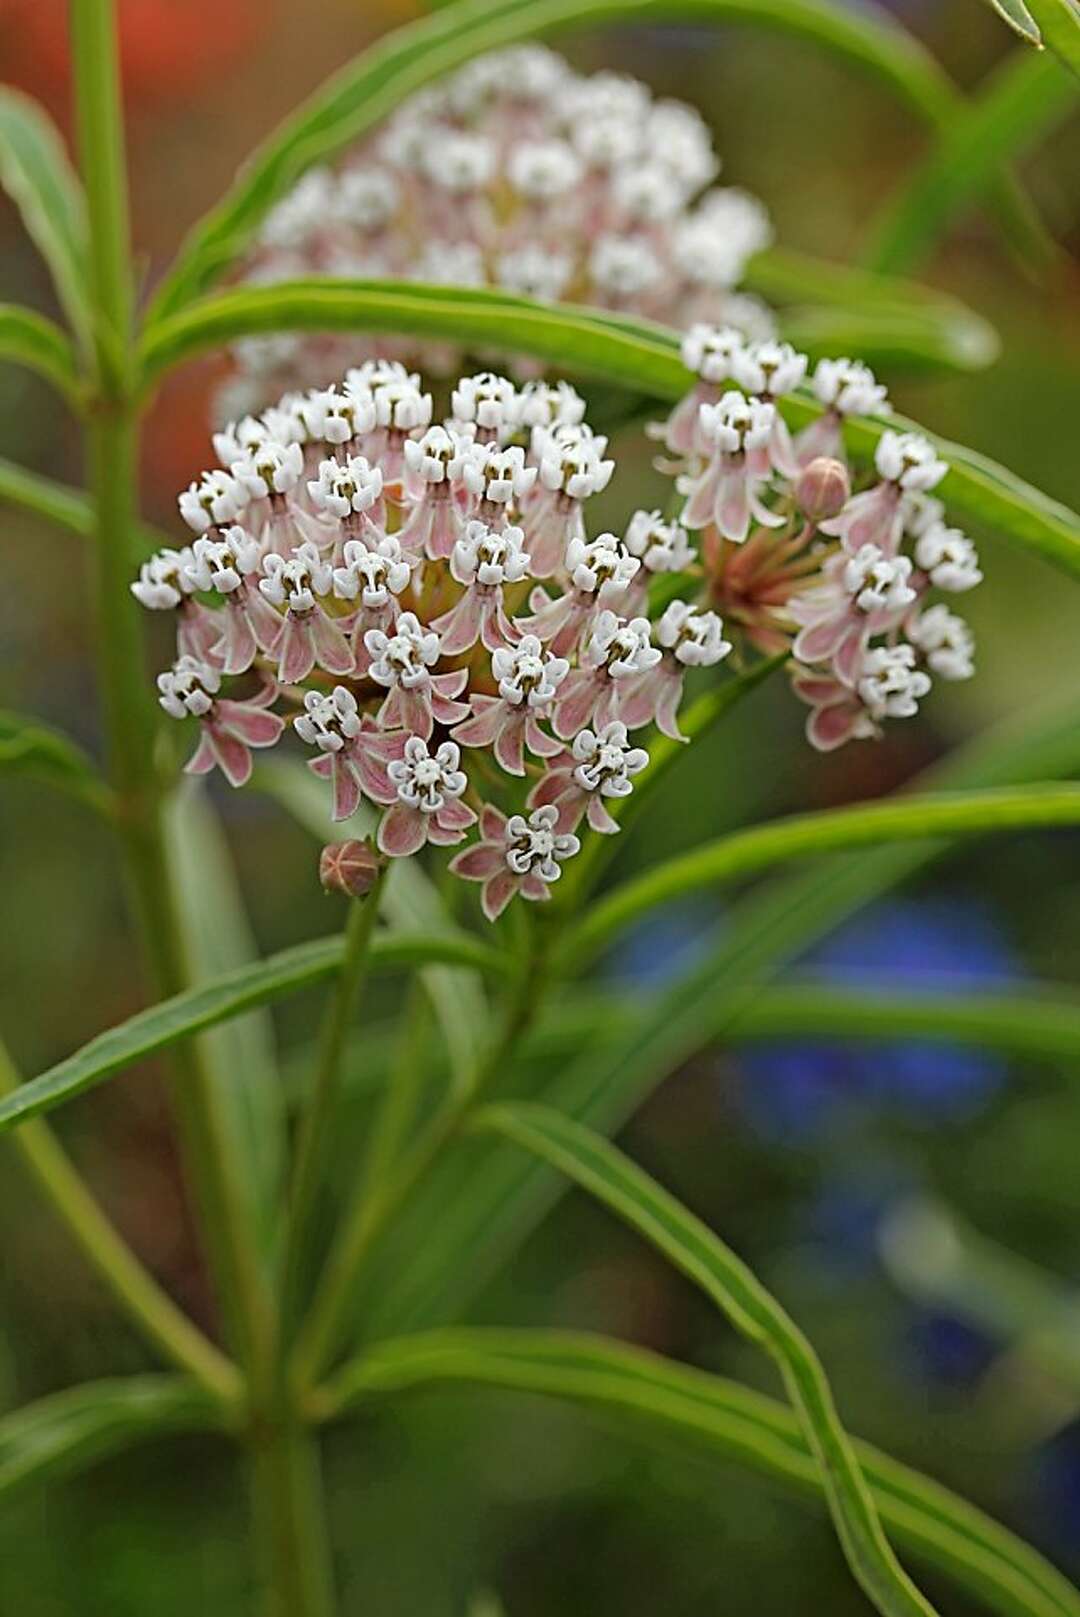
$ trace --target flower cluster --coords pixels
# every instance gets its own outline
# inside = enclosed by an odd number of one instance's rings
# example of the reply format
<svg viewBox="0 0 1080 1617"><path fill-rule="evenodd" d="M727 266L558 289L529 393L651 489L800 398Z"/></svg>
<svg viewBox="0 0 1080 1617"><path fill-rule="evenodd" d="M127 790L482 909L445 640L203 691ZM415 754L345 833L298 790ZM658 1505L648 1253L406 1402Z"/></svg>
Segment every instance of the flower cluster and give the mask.
<svg viewBox="0 0 1080 1617"><path fill-rule="evenodd" d="M490 372L462 378L452 390L450 416L435 421L432 395L398 362L375 358L351 372L340 386L293 396L214 435L219 462L179 497L192 542L154 555L131 588L143 606L175 616L178 659L158 680L161 705L171 717L197 719L201 735L188 770L219 770L237 787L252 774L252 750L274 745L289 727L310 751L310 768L329 783L332 819L345 822L365 803L379 815L377 847L388 858L462 843L475 825L480 837L451 860L454 873L482 883L483 909L493 920L514 895L545 900L586 826L603 835L619 830L612 811L649 759L631 734L652 723L676 739L685 674L717 665L731 651L718 613L694 599L699 579L651 620L649 581L696 570L686 531L647 511L634 514L625 535L588 536L584 507L612 476L606 441L588 428L582 399L567 384L512 383Z"/></svg>
<svg viewBox="0 0 1080 1617"><path fill-rule="evenodd" d="M392 277L432 283L495 287L547 301L571 301L648 315L682 328L699 319L736 325L750 336L771 335L770 314L755 298L735 292L748 259L771 240L770 222L761 203L740 189L709 187L720 167L700 114L675 100L654 100L643 83L607 71L583 78L550 50L532 44L482 56L448 79L407 99L386 127L352 153L338 170L315 168L268 214L245 277L262 284L299 276ZM321 385L357 361L355 338L276 335L245 340L236 346L236 372L227 387L222 416L258 408L284 388ZM461 366L460 354L388 341L377 351L446 374Z"/></svg>
<svg viewBox="0 0 1080 1617"><path fill-rule="evenodd" d="M683 339L683 358L697 381L657 432L674 458L665 464L684 499L679 525L699 536L710 604L750 646L767 653L791 651L794 692L810 707L806 734L818 750L830 751L851 739L877 737L884 719L913 716L934 679L963 680L973 675L974 639L965 621L930 595L964 593L982 580L975 547L966 534L946 524L944 506L932 493L948 470L927 438L885 429L876 446L874 484L853 494L843 441L843 419L887 409L884 389L863 363L844 359L820 361L809 382L822 413L793 440L779 402L805 384L808 360L785 343L769 339L748 343L737 330L699 325Z"/></svg>

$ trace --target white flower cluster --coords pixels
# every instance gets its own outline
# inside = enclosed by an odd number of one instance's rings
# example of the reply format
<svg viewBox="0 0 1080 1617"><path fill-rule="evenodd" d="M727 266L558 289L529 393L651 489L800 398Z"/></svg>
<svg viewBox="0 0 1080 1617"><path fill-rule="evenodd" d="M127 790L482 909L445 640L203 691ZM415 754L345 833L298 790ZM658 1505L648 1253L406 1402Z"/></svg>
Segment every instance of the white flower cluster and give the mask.
<svg viewBox="0 0 1080 1617"><path fill-rule="evenodd" d="M311 170L268 215L246 277L262 284L299 276L392 277L444 284L490 286L548 301L569 300L648 315L680 327L699 320L731 324L756 337L771 335L771 317L757 299L735 292L749 258L770 242L772 231L763 205L741 189L711 187L719 169L707 128L696 110L673 100L654 100L645 84L607 71L585 78L543 46L529 45L481 56L447 80L408 99L383 130L351 153L340 168ZM238 344L236 373L226 390L223 414L257 407L284 388L321 384L356 360L353 340L275 335ZM427 350L388 341L380 351L446 373L462 362L448 347Z"/></svg>
<svg viewBox="0 0 1080 1617"><path fill-rule="evenodd" d="M934 679L963 680L974 673L974 640L965 622L944 604L926 604L930 592L963 593L982 580L975 546L960 530L946 525L944 505L931 494L949 470L926 437L884 429L875 452L876 484L853 494L843 441L844 417L888 411L885 390L863 363L844 358L821 360L809 384L823 411L795 440L789 435L782 404L805 381L808 360L785 343L768 339L750 343L734 328L697 325L683 339L683 359L698 379L658 432L677 459L674 468L684 500L680 528L700 533L714 603L763 652L792 651L795 692L811 707L807 735L816 748L829 751L851 739L877 736L884 719L913 716Z"/></svg>
<svg viewBox="0 0 1080 1617"><path fill-rule="evenodd" d="M650 579L685 576L696 593L697 558L685 530L652 512L634 513L625 536L586 533L585 506L613 474L606 443L584 420L584 401L566 383L522 383L488 372L461 378L450 393L451 414L439 422L419 376L393 360L375 359L351 370L339 386L284 397L271 410L228 424L213 440L222 461L179 496L191 543L151 557L131 588L143 606L175 615L179 657L158 681L162 708L172 717L198 719L201 740L187 768L200 773L217 767L237 786L251 776L252 750L274 745L290 726L314 754L310 767L331 785L333 819L348 820L364 801L379 811L378 847L388 858L461 842L476 823L481 837L451 861L456 874L483 882L483 908L494 917L515 894L542 900L577 847L582 822L601 834L618 831L609 804L627 795L649 756L629 735L650 723L679 740L677 715L687 671L715 667L732 649L708 603L670 597L650 620ZM487 750L491 764L472 775L469 750Z"/></svg>

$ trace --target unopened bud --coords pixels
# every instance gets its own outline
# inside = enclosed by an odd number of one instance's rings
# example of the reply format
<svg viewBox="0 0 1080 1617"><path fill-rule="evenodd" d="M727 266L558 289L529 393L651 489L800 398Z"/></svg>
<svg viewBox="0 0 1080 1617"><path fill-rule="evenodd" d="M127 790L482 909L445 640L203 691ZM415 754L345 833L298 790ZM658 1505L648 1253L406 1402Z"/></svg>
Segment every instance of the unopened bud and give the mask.
<svg viewBox="0 0 1080 1617"><path fill-rule="evenodd" d="M355 839L324 846L320 857L319 870L320 882L326 892L339 892L354 898L363 898L370 892L383 867L384 861L369 841Z"/></svg>
<svg viewBox="0 0 1080 1617"><path fill-rule="evenodd" d="M796 501L800 509L810 522L817 524L838 515L850 496L851 490L849 473L843 463L835 458L819 456L810 461L800 475L795 490Z"/></svg>

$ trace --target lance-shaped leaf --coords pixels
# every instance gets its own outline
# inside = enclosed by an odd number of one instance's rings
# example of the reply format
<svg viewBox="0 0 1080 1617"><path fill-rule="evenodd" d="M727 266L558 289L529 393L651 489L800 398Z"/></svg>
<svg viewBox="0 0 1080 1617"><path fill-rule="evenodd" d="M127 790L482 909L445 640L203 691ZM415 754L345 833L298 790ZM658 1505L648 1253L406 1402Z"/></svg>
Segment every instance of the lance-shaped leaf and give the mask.
<svg viewBox="0 0 1080 1617"><path fill-rule="evenodd" d="M656 324L572 306L553 306L491 292L388 282L344 282L319 279L232 291L192 307L148 331L142 355L148 378L186 354L242 334L275 329L365 329L434 336L527 353L564 366L572 354L575 371L609 380L651 399L673 401L685 392L691 381L680 360L678 335ZM951 468L937 489L953 513L989 527L1076 577L1080 575L1080 516L979 454L926 433ZM860 462L870 462L883 431L926 430L896 414L883 418L852 418L845 425L847 445ZM793 427L802 427L822 413L820 405L806 389L782 401L784 413Z"/></svg>
<svg viewBox="0 0 1080 1617"><path fill-rule="evenodd" d="M15 305L4 303L0 305L0 362L9 361L25 367L43 376L67 399L77 405L80 398L80 384L74 352L64 332L52 321L34 311Z"/></svg>
<svg viewBox="0 0 1080 1617"><path fill-rule="evenodd" d="M1022 0L985 0L1005 23L1027 44L1040 48L1042 44L1042 38L1037 22Z"/></svg>
<svg viewBox="0 0 1080 1617"><path fill-rule="evenodd" d="M91 327L88 261L88 230L82 189L61 137L45 111L35 100L7 86L0 88L0 183L18 207L26 227L49 267L60 303L85 348Z"/></svg>
<svg viewBox="0 0 1080 1617"><path fill-rule="evenodd" d="M21 774L74 796L102 813L108 813L110 806L109 789L86 754L62 733L34 719L14 713L0 711L0 771Z"/></svg>
<svg viewBox="0 0 1080 1617"><path fill-rule="evenodd" d="M722 1455L798 1491L821 1498L823 1477L795 1416L780 1402L736 1383L599 1336L561 1331L477 1329L434 1331L382 1343L341 1371L321 1393L320 1409L330 1419L414 1388L467 1385L520 1391L575 1402L603 1416L621 1432L671 1434L698 1449ZM1080 1617L1080 1593L1036 1551L984 1513L929 1478L856 1439L855 1453L883 1524L927 1564L936 1566L1002 1617Z"/></svg>
<svg viewBox="0 0 1080 1617"><path fill-rule="evenodd" d="M884 1617L930 1617L934 1610L897 1562L886 1538L854 1452L839 1419L822 1365L801 1331L745 1264L714 1232L600 1135L544 1106L520 1104L486 1108L476 1120L476 1127L494 1130L543 1160L591 1194L644 1237L717 1305L737 1331L768 1353L776 1363L806 1439L818 1465L834 1525L854 1577Z"/></svg>
<svg viewBox="0 0 1080 1617"><path fill-rule="evenodd" d="M89 1382L43 1398L0 1417L0 1498L22 1488L74 1472L137 1443L180 1431L215 1429L220 1423L220 1408L192 1381L182 1376L144 1375Z"/></svg>
<svg viewBox="0 0 1080 1617"><path fill-rule="evenodd" d="M0 1100L0 1131L57 1106L163 1048L333 975L341 967L344 945L341 935L300 945L222 975L212 982L182 993L140 1012L94 1039L71 1056ZM439 935L379 934L371 942L372 969L421 965L431 961L450 963L502 975L510 964L493 949L466 934Z"/></svg>
<svg viewBox="0 0 1080 1617"><path fill-rule="evenodd" d="M1027 7L1040 30L1044 44L1055 53L1074 75L1080 77L1080 5L1077 0L1026 0Z"/></svg>

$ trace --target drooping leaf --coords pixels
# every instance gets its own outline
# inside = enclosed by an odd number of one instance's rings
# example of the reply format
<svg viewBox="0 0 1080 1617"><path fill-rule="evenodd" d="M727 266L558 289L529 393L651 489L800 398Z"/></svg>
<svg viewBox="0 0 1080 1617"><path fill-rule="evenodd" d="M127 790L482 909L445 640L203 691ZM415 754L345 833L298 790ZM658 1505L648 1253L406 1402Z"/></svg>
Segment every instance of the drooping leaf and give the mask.
<svg viewBox="0 0 1080 1617"><path fill-rule="evenodd" d="M94 509L89 496L82 491L29 471L0 456L0 502L31 513L84 538L92 537L94 530ZM146 524L138 524L135 534L138 558L142 558L169 542L169 537Z"/></svg>
<svg viewBox="0 0 1080 1617"><path fill-rule="evenodd" d="M1023 0L985 0L1005 23L1027 44L1039 48L1042 44L1042 37L1037 23Z"/></svg>
<svg viewBox="0 0 1080 1617"><path fill-rule="evenodd" d="M339 1373L323 1394L329 1419L414 1388L465 1384L526 1392L577 1402L608 1417L620 1430L671 1433L681 1441L734 1460L801 1492L822 1496L822 1476L794 1414L780 1402L728 1380L598 1336L558 1331L478 1329L436 1331L382 1343ZM984 1601L1000 1617L1080 1617L1080 1595L1050 1563L1002 1525L934 1481L856 1439L854 1450L882 1521L903 1545Z"/></svg>
<svg viewBox="0 0 1080 1617"><path fill-rule="evenodd" d="M690 380L680 361L677 334L653 323L572 306L551 306L487 291L418 286L412 283L311 280L229 292L195 305L148 332L143 356L150 376L185 354L242 333L276 329L366 329L416 333L509 348L561 363L572 353L575 370L623 385L652 400L675 400L685 392ZM951 468L937 490L954 514L990 528L1074 576L1080 575L1080 516L981 455L926 432ZM926 430L894 413L888 417L850 419L845 426L847 446L861 463L870 462L883 431ZM793 427L803 427L820 414L822 408L807 389L783 401L784 413Z"/></svg>
<svg viewBox="0 0 1080 1617"><path fill-rule="evenodd" d="M50 269L61 306L85 348L92 327L88 261L88 233L83 192L59 132L40 103L13 88L0 86L0 184L19 208L23 222Z"/></svg>
<svg viewBox="0 0 1080 1617"><path fill-rule="evenodd" d="M333 975L340 967L344 948L341 935L292 947L258 962L220 975L215 981L187 991L140 1012L90 1041L76 1053L23 1085L0 1102L0 1132L22 1120L50 1110L161 1049ZM493 949L461 932L455 937L402 933L376 935L371 944L372 967L377 970L442 961L501 975L508 965Z"/></svg>
<svg viewBox="0 0 1080 1617"><path fill-rule="evenodd" d="M651 868L592 905L587 915L569 934L559 960L565 969L591 957L604 941L651 909L689 892L705 891L715 883L736 880L776 863L812 854L939 835L951 838L1028 828L1080 823L1080 786L1043 783L1029 786L932 796L900 797L783 818L729 834Z"/></svg>
<svg viewBox="0 0 1080 1617"><path fill-rule="evenodd" d="M921 264L963 208L978 200L1003 161L1018 158L1039 143L1076 107L1080 86L1051 53L1012 53L993 76L988 88L966 108L910 177L906 178L872 226L863 258L868 266L879 271L909 271Z"/></svg>
<svg viewBox="0 0 1080 1617"><path fill-rule="evenodd" d="M1075 76L1080 77L1080 5L1077 0L1027 0L1027 6L1039 27L1044 43Z"/></svg>
<svg viewBox="0 0 1080 1617"><path fill-rule="evenodd" d="M819 1469L830 1512L852 1574L883 1617L931 1617L934 1609L900 1567L883 1533L872 1497L866 1486L855 1452L840 1422L825 1373L809 1342L777 1301L736 1254L715 1233L604 1138L548 1107L521 1103L485 1108L475 1120L476 1127L502 1135L565 1175L639 1233L716 1304L737 1331L773 1358Z"/></svg>
<svg viewBox="0 0 1080 1617"><path fill-rule="evenodd" d="M65 333L52 321L32 310L8 303L0 303L0 362L9 361L33 370L51 382L65 398L77 404L80 397L80 385L74 351Z"/></svg>
<svg viewBox="0 0 1080 1617"><path fill-rule="evenodd" d="M109 789L89 758L78 745L60 732L32 718L14 713L0 711L0 771L21 774L73 796L105 815L109 812L111 799Z"/></svg>
<svg viewBox="0 0 1080 1617"><path fill-rule="evenodd" d="M38 1400L0 1417L0 1498L57 1476L67 1475L136 1443L181 1431L215 1429L221 1420L218 1406L192 1381L181 1376L145 1375L89 1382Z"/></svg>

